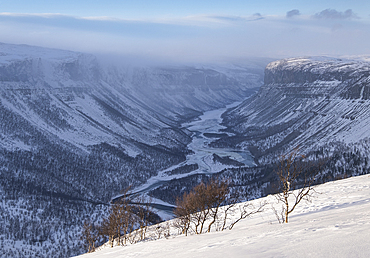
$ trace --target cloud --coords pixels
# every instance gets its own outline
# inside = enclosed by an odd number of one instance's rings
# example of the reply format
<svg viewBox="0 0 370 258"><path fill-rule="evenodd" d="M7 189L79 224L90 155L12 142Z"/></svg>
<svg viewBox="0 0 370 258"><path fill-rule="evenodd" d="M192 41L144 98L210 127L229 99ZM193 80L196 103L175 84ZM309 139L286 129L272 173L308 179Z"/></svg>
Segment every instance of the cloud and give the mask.
<svg viewBox="0 0 370 258"><path fill-rule="evenodd" d="M139 55L157 60L161 58L175 60L203 60L208 61L220 57L237 58L247 56L283 57L290 56L343 54L343 55L370 54L370 23L365 19L354 19L330 20L330 22L323 22L310 16L298 15L295 10L291 10L287 15L277 16L264 16L257 14L249 16L217 15L199 15L152 20L133 20L115 19L111 17L77 17L58 14L10 14L0 13L0 40L7 43L26 44L85 52L100 53L122 54L133 57ZM354 16L353 11L340 13L335 11L343 16ZM286 19L290 16L295 19Z"/></svg>
<svg viewBox="0 0 370 258"><path fill-rule="evenodd" d="M252 17L253 19L254 20L261 20L266 18L259 13L255 13L255 15L254 13Z"/></svg>
<svg viewBox="0 0 370 258"><path fill-rule="evenodd" d="M292 18L292 17L300 15L300 11L296 9L294 9L292 10L287 12L286 15L287 18Z"/></svg>
<svg viewBox="0 0 370 258"><path fill-rule="evenodd" d="M245 21L245 18L238 16L206 16L203 18L209 18L215 20L225 21L230 22L234 22Z"/></svg>
<svg viewBox="0 0 370 258"><path fill-rule="evenodd" d="M180 24L155 21L140 21L132 20L114 19L107 17L79 17L57 14L18 14L0 13L0 23L23 24L27 26L34 26L54 28L74 30L75 31L81 31L116 35L140 38L153 38L184 37L193 35L197 32L193 30L189 30L189 26Z"/></svg>
<svg viewBox="0 0 370 258"><path fill-rule="evenodd" d="M188 17L188 21L192 20L197 21L204 21L213 22L220 23L218 22L224 23L222 22L234 23L255 21L264 19L265 17L263 16L259 13L254 13L253 15L249 16L243 16L223 15L204 15L194 16Z"/></svg>
<svg viewBox="0 0 370 258"><path fill-rule="evenodd" d="M185 19L181 19L174 21L168 21L171 22L178 22L179 24L196 26L203 27L210 27L208 26L214 27L220 25L225 25L230 26L244 24L247 22L251 22L264 19L262 15L258 13L251 16L244 16L222 15L202 15L186 17Z"/></svg>
<svg viewBox="0 0 370 258"><path fill-rule="evenodd" d="M334 32L339 31L345 27L341 24L334 24L332 27L332 31Z"/></svg>
<svg viewBox="0 0 370 258"><path fill-rule="evenodd" d="M344 12L340 12L334 9L326 9L318 13L316 13L313 17L317 19L331 19L335 20L354 19L358 19L359 17L350 9L349 9Z"/></svg>

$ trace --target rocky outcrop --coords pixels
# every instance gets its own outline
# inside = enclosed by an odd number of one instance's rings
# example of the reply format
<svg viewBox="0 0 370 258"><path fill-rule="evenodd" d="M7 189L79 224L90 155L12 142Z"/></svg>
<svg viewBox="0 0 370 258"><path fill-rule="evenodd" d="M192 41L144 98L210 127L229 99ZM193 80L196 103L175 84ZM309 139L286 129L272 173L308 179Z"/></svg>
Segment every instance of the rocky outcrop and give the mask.
<svg viewBox="0 0 370 258"><path fill-rule="evenodd" d="M237 107L223 114L224 123L236 136L218 141L213 145L225 145L229 144L236 145L242 148L249 148L259 157L261 162L268 156L272 157L278 153L290 150L296 146L300 146L306 152L316 150L323 146L334 142L355 143L370 136L370 130L368 130L370 123L370 63L365 60L352 60L318 57L314 58L292 58L273 62L266 66L264 84L256 94ZM270 158L264 161L269 162Z"/></svg>

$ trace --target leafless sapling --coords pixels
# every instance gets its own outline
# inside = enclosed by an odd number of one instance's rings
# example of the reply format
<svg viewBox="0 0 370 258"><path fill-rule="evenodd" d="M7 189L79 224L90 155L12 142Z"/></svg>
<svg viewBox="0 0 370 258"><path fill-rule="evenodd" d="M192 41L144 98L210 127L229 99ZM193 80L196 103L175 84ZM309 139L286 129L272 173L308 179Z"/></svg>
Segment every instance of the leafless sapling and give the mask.
<svg viewBox="0 0 370 258"><path fill-rule="evenodd" d="M278 177L278 192L275 196L278 202L282 204L282 216L281 221L288 223L289 214L292 213L299 203L303 200L310 201L311 197L314 192L314 183L317 175L320 171L323 162L315 164L312 162L304 161L305 157L304 155L299 154L299 149L297 146L289 155L280 155L278 166L276 173ZM276 209L274 214L277 214Z"/></svg>
<svg viewBox="0 0 370 258"><path fill-rule="evenodd" d="M181 228L183 232L186 236L191 228L196 234L200 234L204 232L204 229L208 222L207 232L210 232L212 226L216 223L221 205L224 205L228 194L228 182L212 179L207 184L207 185L202 182L196 186L188 193L184 193L182 197L177 199L177 206L174 213L177 218L177 226Z"/></svg>
<svg viewBox="0 0 370 258"><path fill-rule="evenodd" d="M97 231L95 227L91 222L87 221L85 221L83 227L82 226L81 238L86 248L88 253L94 252L96 247L95 246L96 242L98 238L98 235L96 231Z"/></svg>

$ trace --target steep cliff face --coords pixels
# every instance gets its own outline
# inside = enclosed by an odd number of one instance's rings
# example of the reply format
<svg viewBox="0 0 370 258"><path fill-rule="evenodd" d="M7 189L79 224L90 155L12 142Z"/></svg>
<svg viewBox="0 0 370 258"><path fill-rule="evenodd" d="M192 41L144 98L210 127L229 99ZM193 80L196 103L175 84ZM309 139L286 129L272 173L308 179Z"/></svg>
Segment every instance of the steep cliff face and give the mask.
<svg viewBox="0 0 370 258"><path fill-rule="evenodd" d="M266 67L264 84L256 94L237 107L227 112L223 116L225 125L232 131L236 133L236 136L216 143L225 145L228 141L243 148L252 148L259 157L271 155L300 146L305 152L316 150L325 145L336 142L342 142L346 144L355 143L370 136L370 103L369 99L370 85L370 63L365 60L350 60L319 57L315 58L295 58L272 62Z"/></svg>

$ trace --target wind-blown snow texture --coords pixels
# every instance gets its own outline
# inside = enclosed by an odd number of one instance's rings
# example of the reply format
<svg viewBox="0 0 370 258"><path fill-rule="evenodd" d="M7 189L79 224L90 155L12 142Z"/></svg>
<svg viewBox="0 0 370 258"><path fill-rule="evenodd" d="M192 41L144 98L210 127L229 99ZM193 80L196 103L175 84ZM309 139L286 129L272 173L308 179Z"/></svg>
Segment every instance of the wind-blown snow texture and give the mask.
<svg viewBox="0 0 370 258"><path fill-rule="evenodd" d="M304 257L368 257L370 250L370 176L364 175L324 184L317 187L312 203L302 202L291 215L289 224L279 224L270 206L266 206L265 211L241 221L230 231L213 232L200 235L178 236L175 229L168 239L163 238L158 240L142 242L129 246L112 248L106 247L94 253L78 256L86 258L98 257L102 258L139 257L157 258L168 257L186 258L191 257ZM254 200L253 203L258 203L265 200L277 208L276 200L272 195L258 200Z"/></svg>

